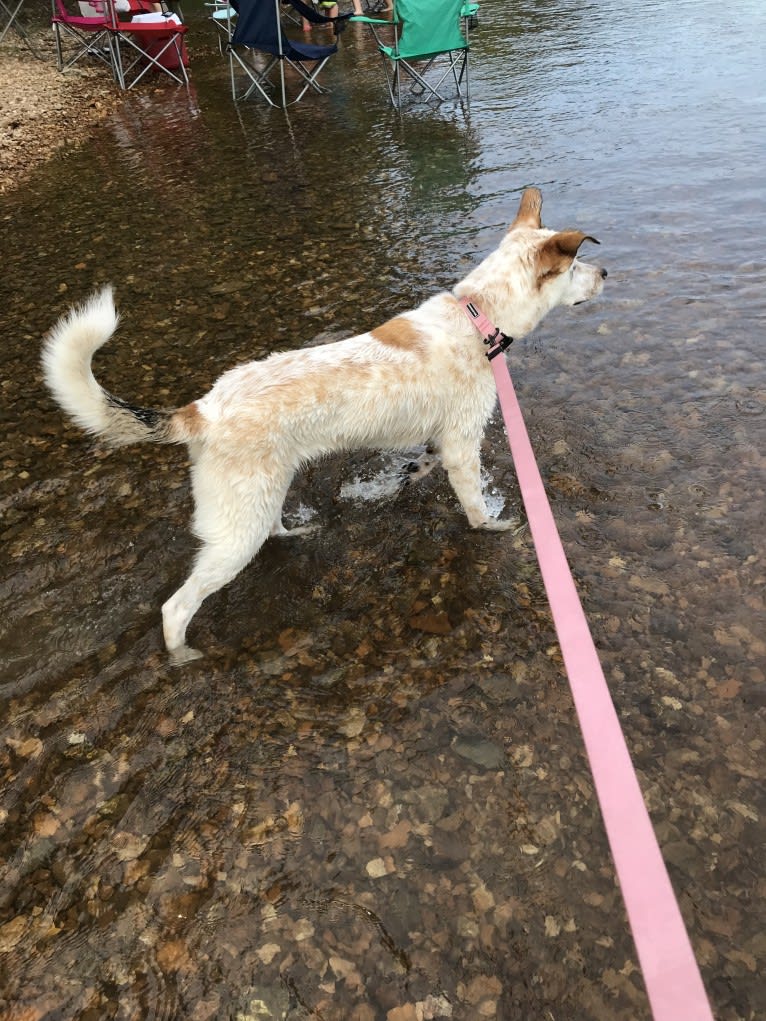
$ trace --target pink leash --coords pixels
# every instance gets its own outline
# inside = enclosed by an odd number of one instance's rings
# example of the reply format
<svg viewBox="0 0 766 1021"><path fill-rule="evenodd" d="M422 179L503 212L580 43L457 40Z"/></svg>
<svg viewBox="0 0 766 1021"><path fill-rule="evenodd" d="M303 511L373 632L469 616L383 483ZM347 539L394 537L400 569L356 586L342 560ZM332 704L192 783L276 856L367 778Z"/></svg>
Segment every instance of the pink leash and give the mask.
<svg viewBox="0 0 766 1021"><path fill-rule="evenodd" d="M510 342L467 298L458 300L486 344L519 483L590 764L605 827L616 868L652 1012L655 1021L713 1021L713 1015L683 921L653 829L544 488L503 352Z"/></svg>

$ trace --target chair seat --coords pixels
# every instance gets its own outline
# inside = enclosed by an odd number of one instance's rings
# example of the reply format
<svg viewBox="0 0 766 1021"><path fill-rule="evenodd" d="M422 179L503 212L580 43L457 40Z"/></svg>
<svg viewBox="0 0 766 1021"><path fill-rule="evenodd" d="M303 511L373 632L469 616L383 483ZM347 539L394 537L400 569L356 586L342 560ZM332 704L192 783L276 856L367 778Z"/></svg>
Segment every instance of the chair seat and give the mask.
<svg viewBox="0 0 766 1021"><path fill-rule="evenodd" d="M308 60L312 61L323 60L337 52L338 48L337 44L325 45L320 45L300 42L284 39L283 42L283 55L289 57L294 60Z"/></svg>
<svg viewBox="0 0 766 1021"><path fill-rule="evenodd" d="M147 34L178 34L180 35L188 33L188 25L176 23L178 22L162 21L141 22L134 20L129 21L118 21L108 26L112 30L118 32L123 32Z"/></svg>
<svg viewBox="0 0 766 1021"><path fill-rule="evenodd" d="M378 48L391 60L411 61L430 60L446 52L457 52L469 49L469 44L466 42L461 45L454 45L450 51L438 50L430 52L410 52L404 51L400 48L396 49L392 47L382 45Z"/></svg>

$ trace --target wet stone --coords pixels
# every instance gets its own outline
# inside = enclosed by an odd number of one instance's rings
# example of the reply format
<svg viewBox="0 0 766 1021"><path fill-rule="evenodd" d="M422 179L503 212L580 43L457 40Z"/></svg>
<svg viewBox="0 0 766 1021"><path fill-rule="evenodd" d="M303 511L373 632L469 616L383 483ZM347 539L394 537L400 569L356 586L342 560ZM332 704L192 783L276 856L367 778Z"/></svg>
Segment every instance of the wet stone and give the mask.
<svg viewBox="0 0 766 1021"><path fill-rule="evenodd" d="M458 735L454 737L451 743L452 750L461 757L485 769L497 769L502 768L506 761L505 750L493 742L482 738L462 736Z"/></svg>

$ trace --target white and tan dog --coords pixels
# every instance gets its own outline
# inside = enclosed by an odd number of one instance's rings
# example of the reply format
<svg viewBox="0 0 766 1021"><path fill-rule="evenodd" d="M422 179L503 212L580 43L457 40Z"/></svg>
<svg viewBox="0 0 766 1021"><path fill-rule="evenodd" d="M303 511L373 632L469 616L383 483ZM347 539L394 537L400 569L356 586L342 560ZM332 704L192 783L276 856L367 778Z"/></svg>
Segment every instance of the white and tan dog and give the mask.
<svg viewBox="0 0 766 1021"><path fill-rule="evenodd" d="M289 534L282 525L281 509L294 473L304 463L323 454L352 449L408 449L427 442L436 450L472 528L504 530L512 523L489 517L480 482L480 442L496 401L493 374L482 341L455 298L469 297L504 334L522 338L555 306L578 304L601 293L606 270L578 262L577 251L587 236L577 230L556 233L541 226L541 193L531 188L524 191L516 217L497 249L448 293L443 293L363 334L323 346L278 353L227 371L203 398L171 412L138 408L106 393L91 374L91 357L111 336L119 322L108 287L62 318L47 336L43 356L45 379L61 407L84 429L115 445L144 441L187 444L193 464L194 531L202 543L189 578L162 607L165 643L174 661L182 662L200 655L185 644L187 626L204 599L231 581L252 559L269 535Z"/></svg>

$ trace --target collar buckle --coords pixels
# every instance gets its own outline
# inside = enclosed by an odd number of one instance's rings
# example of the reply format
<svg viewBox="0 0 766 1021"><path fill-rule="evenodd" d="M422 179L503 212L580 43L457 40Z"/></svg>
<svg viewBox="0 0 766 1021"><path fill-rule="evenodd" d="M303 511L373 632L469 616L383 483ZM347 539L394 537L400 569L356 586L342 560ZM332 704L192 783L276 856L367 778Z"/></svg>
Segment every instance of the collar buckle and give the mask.
<svg viewBox="0 0 766 1021"><path fill-rule="evenodd" d="M514 338L506 335L486 317L471 299L463 297L457 300L468 317L482 337L483 343L491 349L485 353L490 361L499 354L504 352L513 342Z"/></svg>
<svg viewBox="0 0 766 1021"><path fill-rule="evenodd" d="M483 338L483 343L489 346L490 350L486 352L486 356L490 361L498 355L504 352L513 342L514 338L503 333L496 327L493 333Z"/></svg>

